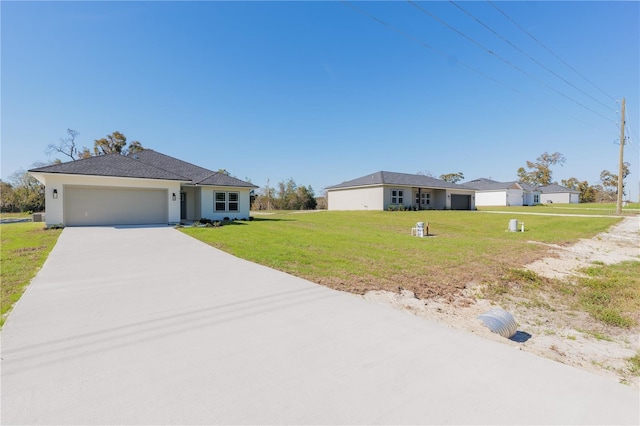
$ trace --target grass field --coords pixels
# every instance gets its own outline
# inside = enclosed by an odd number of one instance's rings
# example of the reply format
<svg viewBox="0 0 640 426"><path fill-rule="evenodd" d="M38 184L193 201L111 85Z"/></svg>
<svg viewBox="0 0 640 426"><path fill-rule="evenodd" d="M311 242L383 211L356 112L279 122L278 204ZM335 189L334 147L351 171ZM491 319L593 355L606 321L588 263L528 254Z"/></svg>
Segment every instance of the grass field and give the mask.
<svg viewBox="0 0 640 426"><path fill-rule="evenodd" d="M546 251L545 247L528 241L565 244L596 235L620 220L620 218L531 216L509 216L467 211L377 212L333 212L323 211L308 213L289 212L257 216L253 222L241 222L219 228L184 228L183 232L237 256L338 289L358 293L381 289L395 291L402 288L413 291L420 298L435 296L452 296L471 282L478 283L497 280L509 270L520 267L542 256ZM429 222L431 236L427 238L410 237L410 229L419 221ZM510 217L525 221L526 232L511 233L506 231Z"/></svg>
<svg viewBox="0 0 640 426"><path fill-rule="evenodd" d="M25 287L35 275L46 259L56 242L61 230L46 230L43 223L18 223L0 225L1 244L0 249L0 302L1 312L0 327L4 322L6 315L14 304L21 296Z"/></svg>
<svg viewBox="0 0 640 426"><path fill-rule="evenodd" d="M479 207L478 211L503 211L527 213L564 214L599 215L612 216L616 214L616 203L582 203L580 204L549 204L533 206L513 206L507 207L503 206L497 207ZM630 203L622 209L622 214L626 216L636 215L640 215L640 203Z"/></svg>

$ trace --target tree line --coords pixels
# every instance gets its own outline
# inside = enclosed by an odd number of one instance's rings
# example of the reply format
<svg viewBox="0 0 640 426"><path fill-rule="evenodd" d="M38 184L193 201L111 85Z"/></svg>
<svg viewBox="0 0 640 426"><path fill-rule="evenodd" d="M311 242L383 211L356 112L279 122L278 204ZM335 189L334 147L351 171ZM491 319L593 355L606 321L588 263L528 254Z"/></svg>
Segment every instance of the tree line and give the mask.
<svg viewBox="0 0 640 426"><path fill-rule="evenodd" d="M326 202L324 197L320 197L316 198L313 188L310 186L298 186L292 178L287 179L289 180L279 182L276 187L271 187L267 186L260 189L258 194L253 197L251 209L254 210L314 210L318 208L322 209L326 209Z"/></svg>
<svg viewBox="0 0 640 426"><path fill-rule="evenodd" d="M611 202L616 201L618 192L618 175L605 169L600 173L600 183L592 184L585 180L581 180L575 177L561 180L560 185L580 192L580 203L601 202ZM562 166L566 161L566 157L558 152L551 153L545 152L533 161L526 161L526 167L519 167L516 172L519 181L536 187L547 186L559 183L553 180L553 172L552 167L558 165ZM453 183L457 183L464 180L464 174L460 172L439 175L439 179ZM630 173L630 163L626 162L623 165L623 196L627 195L625 190L626 186L625 180ZM431 173L427 172L418 172L418 174L431 176Z"/></svg>
<svg viewBox="0 0 640 426"><path fill-rule="evenodd" d="M618 192L618 175L605 169L600 174L600 183L592 184L585 180L581 180L575 177L571 177L560 181L560 185L580 192L580 203L599 202L609 202L616 201ZM566 158L559 152L551 153L545 152L537 158L535 162L529 161L526 162L526 170L523 166L517 170L517 174L520 181L535 186L546 186L557 183L552 178L553 173L551 167L557 165L562 165L566 162ZM623 181L622 194L626 197L626 185L625 181L630 172L630 162L623 163L622 177Z"/></svg>

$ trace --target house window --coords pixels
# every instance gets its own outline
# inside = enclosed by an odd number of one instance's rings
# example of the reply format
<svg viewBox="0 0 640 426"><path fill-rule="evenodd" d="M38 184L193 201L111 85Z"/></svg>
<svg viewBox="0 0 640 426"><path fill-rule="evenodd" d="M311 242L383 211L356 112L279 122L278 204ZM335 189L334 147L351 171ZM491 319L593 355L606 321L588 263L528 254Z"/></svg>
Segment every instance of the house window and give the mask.
<svg viewBox="0 0 640 426"><path fill-rule="evenodd" d="M229 199L228 210L231 211L238 211L239 209L239 193L235 192L231 192L227 194Z"/></svg>
<svg viewBox="0 0 640 426"><path fill-rule="evenodd" d="M392 189L391 194L391 204L403 204L403 190Z"/></svg>
<svg viewBox="0 0 640 426"><path fill-rule="evenodd" d="M421 198L420 202L421 206L429 206L430 204L430 193L421 193Z"/></svg>
<svg viewBox="0 0 640 426"><path fill-rule="evenodd" d="M239 211L239 192L214 192L214 211Z"/></svg>
<svg viewBox="0 0 640 426"><path fill-rule="evenodd" d="M535 204L539 204L540 202L540 195L538 194L534 194L533 197L533 203Z"/></svg>
<svg viewBox="0 0 640 426"><path fill-rule="evenodd" d="M226 198L227 193L223 192L215 192L214 200L214 210L217 211L226 211L226 202L227 196Z"/></svg>

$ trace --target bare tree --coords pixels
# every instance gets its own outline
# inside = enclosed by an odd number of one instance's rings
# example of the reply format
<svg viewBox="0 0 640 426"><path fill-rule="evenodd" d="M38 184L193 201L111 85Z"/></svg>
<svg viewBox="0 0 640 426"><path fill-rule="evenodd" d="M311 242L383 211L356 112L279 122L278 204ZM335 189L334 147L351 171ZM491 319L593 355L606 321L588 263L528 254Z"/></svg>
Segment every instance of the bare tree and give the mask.
<svg viewBox="0 0 640 426"><path fill-rule="evenodd" d="M64 155L68 157L72 160L76 160L81 152L78 148L76 140L79 134L80 133L72 129L67 129L68 137L60 139L60 143L58 145L52 144L48 145L47 150L47 154L59 153ZM60 162L59 160L55 162Z"/></svg>

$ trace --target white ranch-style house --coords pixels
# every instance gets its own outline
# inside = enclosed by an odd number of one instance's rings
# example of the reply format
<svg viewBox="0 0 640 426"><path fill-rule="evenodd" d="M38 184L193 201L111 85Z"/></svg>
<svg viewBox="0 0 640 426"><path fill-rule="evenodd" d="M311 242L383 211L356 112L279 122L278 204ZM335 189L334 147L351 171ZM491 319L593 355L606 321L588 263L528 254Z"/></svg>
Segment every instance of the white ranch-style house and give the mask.
<svg viewBox="0 0 640 426"><path fill-rule="evenodd" d="M250 192L257 186L221 173L212 171L149 149L130 155L110 154L32 169L28 172L45 186L46 222L48 226L61 224L67 226L170 224L203 219L220 220L225 219L249 219Z"/></svg>
<svg viewBox="0 0 640 426"><path fill-rule="evenodd" d="M561 185L553 184L551 185L545 186L539 188L541 192L541 202L546 204L557 203L580 203L580 191L570 189Z"/></svg>
<svg viewBox="0 0 640 426"><path fill-rule="evenodd" d="M508 182L501 182L483 178L462 183L465 186L476 189L476 206L532 206L540 204L561 203L579 203L580 192L555 184L537 187L521 182L514 181Z"/></svg>
<svg viewBox="0 0 640 426"><path fill-rule="evenodd" d="M476 206L531 206L540 204L540 190L528 184L516 181L506 182L500 182L485 178L481 178L463 183L464 186L470 187L476 190Z"/></svg>
<svg viewBox="0 0 640 426"><path fill-rule="evenodd" d="M475 193L474 189L427 176L383 171L375 173L335 185L326 188L328 200L328 210L386 210L400 207L419 210L443 210L447 209L456 210L475 210Z"/></svg>

